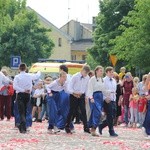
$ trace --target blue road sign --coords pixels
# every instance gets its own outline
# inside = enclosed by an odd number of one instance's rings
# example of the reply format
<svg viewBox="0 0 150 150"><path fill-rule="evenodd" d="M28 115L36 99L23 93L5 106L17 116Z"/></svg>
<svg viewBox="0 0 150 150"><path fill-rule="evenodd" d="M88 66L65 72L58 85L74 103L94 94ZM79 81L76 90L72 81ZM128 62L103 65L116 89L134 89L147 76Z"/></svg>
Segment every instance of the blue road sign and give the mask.
<svg viewBox="0 0 150 150"><path fill-rule="evenodd" d="M19 66L21 62L21 57L19 56L11 56L11 67L10 65L11 69L18 69Z"/></svg>

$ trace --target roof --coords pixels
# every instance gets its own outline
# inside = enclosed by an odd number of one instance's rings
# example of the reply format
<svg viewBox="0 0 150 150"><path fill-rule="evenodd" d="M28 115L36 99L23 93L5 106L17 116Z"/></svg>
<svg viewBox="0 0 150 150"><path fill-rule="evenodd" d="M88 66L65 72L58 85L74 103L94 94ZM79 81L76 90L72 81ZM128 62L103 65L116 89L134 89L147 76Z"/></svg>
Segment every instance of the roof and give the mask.
<svg viewBox="0 0 150 150"><path fill-rule="evenodd" d="M45 18L42 16L37 12L33 9L31 7L27 6L27 9L34 11L37 15L39 19L50 27L56 30L57 31L69 40L72 40L72 37L66 34L62 31L49 21Z"/></svg>
<svg viewBox="0 0 150 150"><path fill-rule="evenodd" d="M80 23L81 27L82 26L91 32L92 32L92 30L93 26L92 28L93 25L88 23L81 23L77 21L73 20L70 20L70 21L63 25L60 29L61 29L68 24L68 23L74 21L72 22L76 22Z"/></svg>
<svg viewBox="0 0 150 150"><path fill-rule="evenodd" d="M92 32L93 29L93 25L88 23L80 23L81 25L87 29Z"/></svg>
<svg viewBox="0 0 150 150"><path fill-rule="evenodd" d="M71 44L71 51L86 51L87 49L92 47L93 45L93 44L92 40L88 39L90 40L84 40L76 41Z"/></svg>

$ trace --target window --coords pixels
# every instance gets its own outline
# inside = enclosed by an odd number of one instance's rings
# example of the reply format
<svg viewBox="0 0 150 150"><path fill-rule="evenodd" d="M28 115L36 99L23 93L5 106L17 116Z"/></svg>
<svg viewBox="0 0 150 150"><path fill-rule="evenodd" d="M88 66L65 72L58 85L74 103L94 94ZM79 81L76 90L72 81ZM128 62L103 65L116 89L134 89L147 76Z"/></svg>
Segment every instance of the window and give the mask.
<svg viewBox="0 0 150 150"><path fill-rule="evenodd" d="M92 28L93 33L94 32L96 27L96 26L93 25Z"/></svg>
<svg viewBox="0 0 150 150"><path fill-rule="evenodd" d="M96 17L93 17L92 20L92 24L94 24L95 26L96 22Z"/></svg>
<svg viewBox="0 0 150 150"><path fill-rule="evenodd" d="M71 55L71 59L74 60L76 60L76 55Z"/></svg>
<svg viewBox="0 0 150 150"><path fill-rule="evenodd" d="M58 46L61 47L62 45L62 39L60 38L58 38Z"/></svg>
<svg viewBox="0 0 150 150"><path fill-rule="evenodd" d="M86 60L86 55L82 55L82 60Z"/></svg>

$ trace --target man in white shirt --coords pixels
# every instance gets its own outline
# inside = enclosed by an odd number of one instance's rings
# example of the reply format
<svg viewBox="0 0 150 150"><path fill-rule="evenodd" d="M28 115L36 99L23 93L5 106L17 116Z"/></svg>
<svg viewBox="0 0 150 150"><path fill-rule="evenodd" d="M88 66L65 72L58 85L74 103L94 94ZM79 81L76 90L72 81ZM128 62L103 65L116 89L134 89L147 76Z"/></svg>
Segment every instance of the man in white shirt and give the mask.
<svg viewBox="0 0 150 150"><path fill-rule="evenodd" d="M20 133L26 133L26 117L27 105L30 99L30 94L32 90L32 80L37 79L39 76L40 78L41 73L39 71L38 73L34 75L29 75L31 74L27 73L26 72L27 67L25 63L21 63L23 64L20 64L19 68L20 72L21 73L15 76L13 86L16 91L18 104L18 108L20 116L20 122L19 129Z"/></svg>
<svg viewBox="0 0 150 150"><path fill-rule="evenodd" d="M102 122L103 123L99 125L99 131L101 135L102 133L102 129L106 127L107 125L109 129L109 132L110 136L116 137L118 136L115 132L113 126L114 116L115 118L116 112L116 92L117 84L114 78L113 79L114 74L113 67L107 67L105 71L106 73L106 77L102 80L104 80L105 89L104 96L104 111L105 111L107 116L106 120Z"/></svg>
<svg viewBox="0 0 150 150"><path fill-rule="evenodd" d="M88 74L90 70L90 67L88 65L84 65L81 71L72 76L71 80L69 84L69 88L68 88L70 95L70 108L66 123L65 129L67 133L71 133L70 126L70 125L72 121L73 116L78 107L80 107L80 109L82 116L84 127L84 132L90 133L87 123L87 119L85 107L85 100L88 84L89 78Z"/></svg>

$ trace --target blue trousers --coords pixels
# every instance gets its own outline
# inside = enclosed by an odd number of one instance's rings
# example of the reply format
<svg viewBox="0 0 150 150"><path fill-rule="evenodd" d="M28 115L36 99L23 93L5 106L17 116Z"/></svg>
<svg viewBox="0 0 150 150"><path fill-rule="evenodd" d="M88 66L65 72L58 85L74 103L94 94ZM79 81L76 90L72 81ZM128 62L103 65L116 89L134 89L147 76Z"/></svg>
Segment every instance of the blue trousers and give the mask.
<svg viewBox="0 0 150 150"><path fill-rule="evenodd" d="M90 104L91 114L89 121L89 127L92 127L97 128L98 124L99 126L101 114L103 106L103 96L102 92L95 92L94 94L93 92L94 103L90 103L92 102L88 103Z"/></svg>
<svg viewBox="0 0 150 150"><path fill-rule="evenodd" d="M65 93L65 91L61 91L60 94L60 115L59 113L58 118L57 127L60 129L64 129L65 127L66 122L69 111L70 105L69 94ZM71 123L70 127L71 129L74 128L73 124Z"/></svg>
<svg viewBox="0 0 150 150"><path fill-rule="evenodd" d="M26 120L26 127L31 127L32 125L32 110L30 100L27 105ZM20 117L18 107L18 102L16 101L14 101L14 111L13 109L15 121L15 126L19 126L20 124Z"/></svg>
<svg viewBox="0 0 150 150"><path fill-rule="evenodd" d="M53 129L55 125L56 127L57 125L57 124L60 112L60 92L55 92L54 91L53 96L49 96L48 94L47 99L48 113L49 120L48 121L49 124L48 129Z"/></svg>
<svg viewBox="0 0 150 150"><path fill-rule="evenodd" d="M143 124L144 129L145 128L147 135L150 135L150 100L148 100L148 108L146 113L145 120Z"/></svg>

